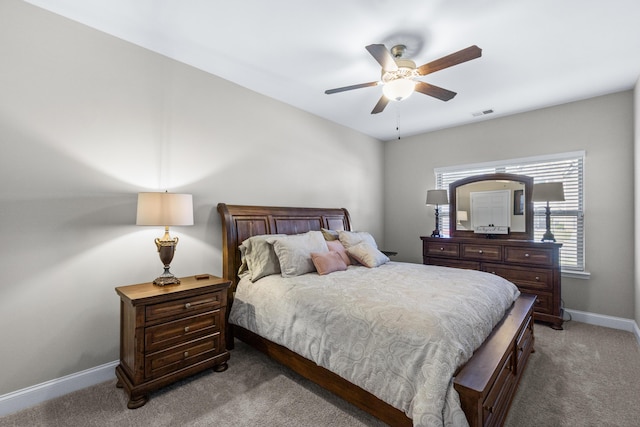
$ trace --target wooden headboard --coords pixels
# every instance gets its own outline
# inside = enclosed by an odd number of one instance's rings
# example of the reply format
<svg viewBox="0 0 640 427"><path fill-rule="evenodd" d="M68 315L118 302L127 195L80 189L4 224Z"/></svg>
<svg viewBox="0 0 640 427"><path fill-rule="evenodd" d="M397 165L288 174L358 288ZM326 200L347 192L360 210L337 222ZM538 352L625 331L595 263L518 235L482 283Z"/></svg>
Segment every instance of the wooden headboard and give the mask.
<svg viewBox="0 0 640 427"><path fill-rule="evenodd" d="M308 208L229 205L219 202L217 209L221 217L223 244L223 277L233 282L230 288L230 294L235 291L238 280L237 274L241 263L240 253L238 248L244 240L254 235L273 234L298 234L313 230L319 231L321 228L350 231L351 227L350 217L348 211L342 208Z"/></svg>

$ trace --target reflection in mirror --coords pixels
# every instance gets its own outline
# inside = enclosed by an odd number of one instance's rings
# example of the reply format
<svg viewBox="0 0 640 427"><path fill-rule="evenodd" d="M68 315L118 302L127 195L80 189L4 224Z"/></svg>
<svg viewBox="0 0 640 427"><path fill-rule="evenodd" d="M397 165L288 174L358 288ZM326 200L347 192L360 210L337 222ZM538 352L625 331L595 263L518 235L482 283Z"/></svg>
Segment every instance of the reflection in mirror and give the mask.
<svg viewBox="0 0 640 427"><path fill-rule="evenodd" d="M451 202L450 211L451 236L486 237L486 235L473 233L480 227L493 226L508 229L508 234L499 237L506 238L533 239L533 207L531 202L533 178L523 175L501 173L474 176L457 181L450 185Z"/></svg>
<svg viewBox="0 0 640 427"><path fill-rule="evenodd" d="M473 230L478 226L486 226L490 225L501 226L508 226L512 232L525 232L524 210L511 209L515 206L517 190L519 194L524 194L524 186L523 182L494 180L471 183L458 187L456 195L457 199L457 212L465 212L467 217L464 221L458 216L461 228L456 224L456 229Z"/></svg>
<svg viewBox="0 0 640 427"><path fill-rule="evenodd" d="M457 210L457 216L456 229L460 230L464 230L468 229L461 223L463 222L467 223L468 219L468 216L467 211L461 210Z"/></svg>

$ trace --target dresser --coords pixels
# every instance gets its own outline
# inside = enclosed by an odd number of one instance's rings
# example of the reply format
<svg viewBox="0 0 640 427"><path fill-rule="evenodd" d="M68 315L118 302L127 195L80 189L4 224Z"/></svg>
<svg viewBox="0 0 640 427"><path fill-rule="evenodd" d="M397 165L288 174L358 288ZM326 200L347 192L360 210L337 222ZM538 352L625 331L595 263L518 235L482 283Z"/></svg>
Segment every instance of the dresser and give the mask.
<svg viewBox="0 0 640 427"><path fill-rule="evenodd" d="M174 382L209 368L219 372L226 370L230 356L225 346L225 309L230 281L207 274L180 278L181 283L176 285L157 286L152 283L145 283L115 288L120 298L120 362L116 369L117 387L125 389L129 397L128 408L133 409L143 406L147 402L149 393Z"/></svg>
<svg viewBox="0 0 640 427"><path fill-rule="evenodd" d="M563 317L561 298L560 244L551 242L539 242L528 240L486 239L453 237L445 238L421 237L423 244L423 264L478 270L496 274L516 284L522 293L534 294L537 298L534 308L534 319L548 323L555 329L562 329Z"/></svg>

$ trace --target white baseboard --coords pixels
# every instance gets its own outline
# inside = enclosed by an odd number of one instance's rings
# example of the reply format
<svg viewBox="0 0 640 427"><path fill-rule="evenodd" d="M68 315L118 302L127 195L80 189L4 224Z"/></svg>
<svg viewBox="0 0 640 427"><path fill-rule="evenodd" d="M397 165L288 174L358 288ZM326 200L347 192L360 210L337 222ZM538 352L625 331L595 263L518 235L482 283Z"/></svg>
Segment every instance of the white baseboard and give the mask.
<svg viewBox="0 0 640 427"><path fill-rule="evenodd" d="M115 378L115 368L119 362L115 361L42 383L0 396L0 416L4 416L66 394L107 381L111 380Z"/></svg>
<svg viewBox="0 0 640 427"><path fill-rule="evenodd" d="M119 361L115 361L56 379L0 396L0 416L4 416L66 394L97 384L114 379L115 375L114 371ZM640 345L640 329L634 320L568 309L564 311L571 315L572 320L589 324L633 332Z"/></svg>
<svg viewBox="0 0 640 427"><path fill-rule="evenodd" d="M640 329L634 320L592 313L569 309L563 310L570 315L572 320L593 325L607 327L615 329L628 331L634 333L634 334L640 346Z"/></svg>

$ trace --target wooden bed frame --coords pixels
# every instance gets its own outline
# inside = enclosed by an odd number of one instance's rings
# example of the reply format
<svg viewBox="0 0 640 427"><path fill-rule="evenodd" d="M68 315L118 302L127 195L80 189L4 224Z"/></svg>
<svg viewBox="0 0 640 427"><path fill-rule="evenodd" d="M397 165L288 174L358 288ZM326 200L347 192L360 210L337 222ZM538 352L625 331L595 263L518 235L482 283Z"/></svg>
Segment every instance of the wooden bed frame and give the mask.
<svg viewBox="0 0 640 427"><path fill-rule="evenodd" d="M471 426L502 425L512 400L534 344L533 325L533 308L536 296L522 294L473 356L454 376L454 387L458 391L463 409ZM232 306L234 294L238 281L237 273L241 263L239 245L246 239L254 235L267 234L297 234L322 228L337 230L351 230L351 221L347 209L276 207L229 205L220 202L217 208L222 221L223 251L223 276L232 282L229 291L227 309ZM228 325L227 336L227 348L232 349L234 336L268 355L301 375L392 426L411 426L412 421L404 412L392 406L352 383L286 348L235 325Z"/></svg>

